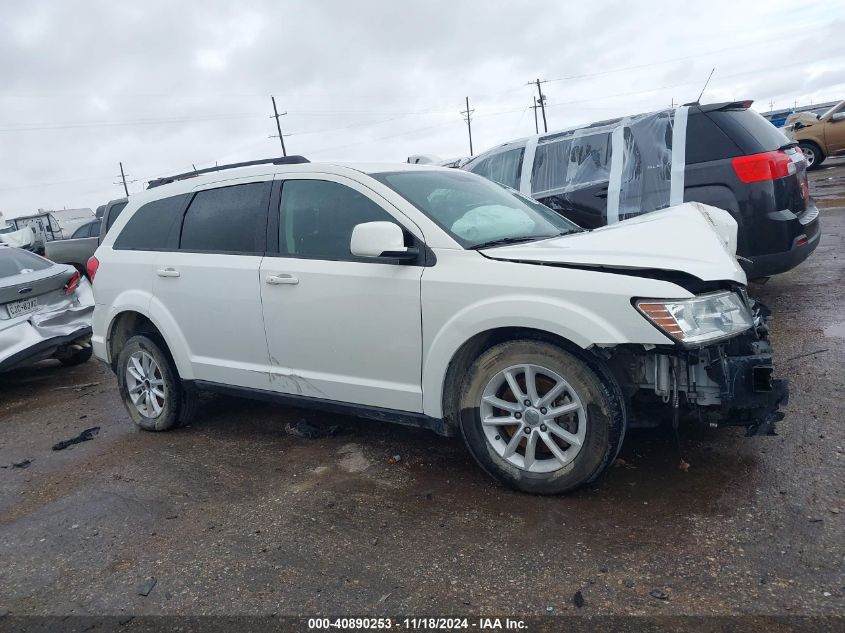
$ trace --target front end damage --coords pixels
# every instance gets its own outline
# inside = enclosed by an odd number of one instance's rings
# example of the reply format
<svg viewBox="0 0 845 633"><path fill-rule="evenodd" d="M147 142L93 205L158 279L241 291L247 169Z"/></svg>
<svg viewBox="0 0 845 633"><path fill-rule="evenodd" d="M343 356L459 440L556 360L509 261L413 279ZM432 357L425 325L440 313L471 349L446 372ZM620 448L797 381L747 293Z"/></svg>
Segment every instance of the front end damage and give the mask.
<svg viewBox="0 0 845 633"><path fill-rule="evenodd" d="M676 425L682 416L712 427L745 426L748 435L775 435L775 423L784 417L778 408L788 402L788 381L774 378L772 351L768 338L769 309L758 302L749 302L754 326L736 337L699 347L657 346L647 349L642 346L623 346L601 351L622 385L629 404L629 421L632 428L656 426L668 418Z"/></svg>

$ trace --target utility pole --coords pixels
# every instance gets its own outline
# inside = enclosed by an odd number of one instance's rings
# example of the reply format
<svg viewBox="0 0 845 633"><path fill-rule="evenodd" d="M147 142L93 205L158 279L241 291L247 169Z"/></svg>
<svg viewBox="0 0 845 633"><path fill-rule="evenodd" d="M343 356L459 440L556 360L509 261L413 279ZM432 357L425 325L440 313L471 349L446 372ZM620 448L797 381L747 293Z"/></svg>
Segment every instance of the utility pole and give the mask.
<svg viewBox="0 0 845 633"><path fill-rule="evenodd" d="M127 175L126 175L123 167L122 162L119 162L120 170L120 181L113 183L116 184L122 184L127 198L129 195L127 184ZM130 182L137 182L134 180L130 180Z"/></svg>
<svg viewBox="0 0 845 633"><path fill-rule="evenodd" d="M283 136L280 125L279 117L288 114L285 112L280 115L278 112L274 96L271 96L271 99L274 113L273 118L275 119L278 133L278 137L280 140L283 156L287 157Z"/></svg>
<svg viewBox="0 0 845 633"><path fill-rule="evenodd" d="M547 121L545 109L545 101L546 97L542 93L541 87L541 83L546 83L546 80L541 80L538 78L532 82L528 82L527 86L530 85L535 84L537 88L538 92L538 101L541 109L543 122L544 126L544 132L548 132Z"/></svg>
<svg viewBox="0 0 845 633"><path fill-rule="evenodd" d="M533 104L531 107L534 112L535 133L539 134L538 119L537 110L539 107L537 103L537 98L533 96Z"/></svg>
<svg viewBox="0 0 845 633"><path fill-rule="evenodd" d="M122 162L119 162L122 181L126 197L128 197L129 196L125 173L123 167Z"/></svg>
<svg viewBox="0 0 845 633"><path fill-rule="evenodd" d="M672 96L670 104L670 108L673 109L675 108L675 104L674 99Z"/></svg>
<svg viewBox="0 0 845 633"><path fill-rule="evenodd" d="M469 143L470 153L470 157L474 156L473 155L473 148L471 126L471 117L475 110L471 110L469 104L468 95L466 98L466 110L459 113L464 116L464 120L468 127Z"/></svg>

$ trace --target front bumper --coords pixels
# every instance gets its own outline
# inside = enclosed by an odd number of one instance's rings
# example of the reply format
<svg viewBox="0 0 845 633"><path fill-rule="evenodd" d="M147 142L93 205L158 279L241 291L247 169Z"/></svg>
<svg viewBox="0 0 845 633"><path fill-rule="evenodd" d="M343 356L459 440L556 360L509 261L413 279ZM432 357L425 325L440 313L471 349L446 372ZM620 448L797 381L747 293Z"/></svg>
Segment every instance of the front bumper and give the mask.
<svg viewBox="0 0 845 633"><path fill-rule="evenodd" d="M727 355L724 349L716 349L717 355L706 367L707 375L721 387L720 426L746 426L749 435L774 434L774 423L784 417L778 408L788 403L788 384L786 380L773 378L772 354L766 353L738 356Z"/></svg>

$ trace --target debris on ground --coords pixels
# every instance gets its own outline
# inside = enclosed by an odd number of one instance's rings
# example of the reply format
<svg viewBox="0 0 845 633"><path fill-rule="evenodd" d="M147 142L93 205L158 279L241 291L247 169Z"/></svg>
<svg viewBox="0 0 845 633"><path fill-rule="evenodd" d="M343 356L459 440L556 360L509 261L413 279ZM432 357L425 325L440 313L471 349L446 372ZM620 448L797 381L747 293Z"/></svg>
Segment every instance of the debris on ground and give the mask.
<svg viewBox="0 0 845 633"><path fill-rule="evenodd" d="M636 469L636 466L626 460L622 458L616 458L613 463L613 467L617 468Z"/></svg>
<svg viewBox="0 0 845 633"><path fill-rule="evenodd" d="M397 454L392 456L388 459L388 463L392 465L399 463L401 460L401 455Z"/></svg>
<svg viewBox="0 0 845 633"><path fill-rule="evenodd" d="M32 460L27 458L19 462L10 464L12 468L24 469L28 468L31 464ZM4 466L1 468L8 468L8 466Z"/></svg>
<svg viewBox="0 0 845 633"><path fill-rule="evenodd" d="M679 463L678 465L678 469L683 472L688 472L691 465L682 458Z"/></svg>
<svg viewBox="0 0 845 633"><path fill-rule="evenodd" d="M145 580L139 588L138 595L146 597L148 596L157 583L157 578L152 576L145 579Z"/></svg>
<svg viewBox="0 0 845 633"><path fill-rule="evenodd" d="M100 382L93 382L87 383L67 386L62 386L53 388L53 391L73 390L78 391L88 388L100 385Z"/></svg>
<svg viewBox="0 0 845 633"><path fill-rule="evenodd" d="M629 579L625 579L624 581L623 579L623 585L627 588L633 588L634 586L634 581Z"/></svg>
<svg viewBox="0 0 845 633"><path fill-rule="evenodd" d="M340 430L340 425L332 425L324 428L315 426L309 423L306 419L303 418L294 423L288 423L285 427L285 432L289 435L306 439L318 439L322 437L337 435Z"/></svg>
<svg viewBox="0 0 845 633"><path fill-rule="evenodd" d="M584 606L585 602L582 592L580 591L576 591L573 597L573 602L576 607L580 608Z"/></svg>
<svg viewBox="0 0 845 633"><path fill-rule="evenodd" d="M73 438L61 441L52 446L52 450L57 451L63 450L73 445L83 442L92 440L100 431L100 427L99 426L86 429Z"/></svg>
<svg viewBox="0 0 845 633"><path fill-rule="evenodd" d="M649 592L649 595L652 597L661 600L668 600L668 594L661 590L657 589L654 589Z"/></svg>

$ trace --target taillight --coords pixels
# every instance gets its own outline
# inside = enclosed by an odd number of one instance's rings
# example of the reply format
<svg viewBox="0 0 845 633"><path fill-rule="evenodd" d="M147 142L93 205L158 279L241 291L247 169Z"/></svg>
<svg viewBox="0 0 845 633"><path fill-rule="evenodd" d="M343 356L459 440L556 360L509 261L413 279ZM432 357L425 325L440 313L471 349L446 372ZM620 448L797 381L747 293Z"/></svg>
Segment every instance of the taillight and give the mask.
<svg viewBox="0 0 845 633"><path fill-rule="evenodd" d="M738 178L744 183L748 183L772 180L785 177L796 172L796 168L792 159L786 152L778 150L769 152L737 157L732 160L733 167Z"/></svg>
<svg viewBox="0 0 845 633"><path fill-rule="evenodd" d="M79 285L80 280L80 276L79 272L75 272L65 287L65 291L67 295L71 295L76 290Z"/></svg>
<svg viewBox="0 0 845 633"><path fill-rule="evenodd" d="M87 267L87 271L88 277L92 284L99 267L99 263L98 259L94 255L88 259L86 269Z"/></svg>

